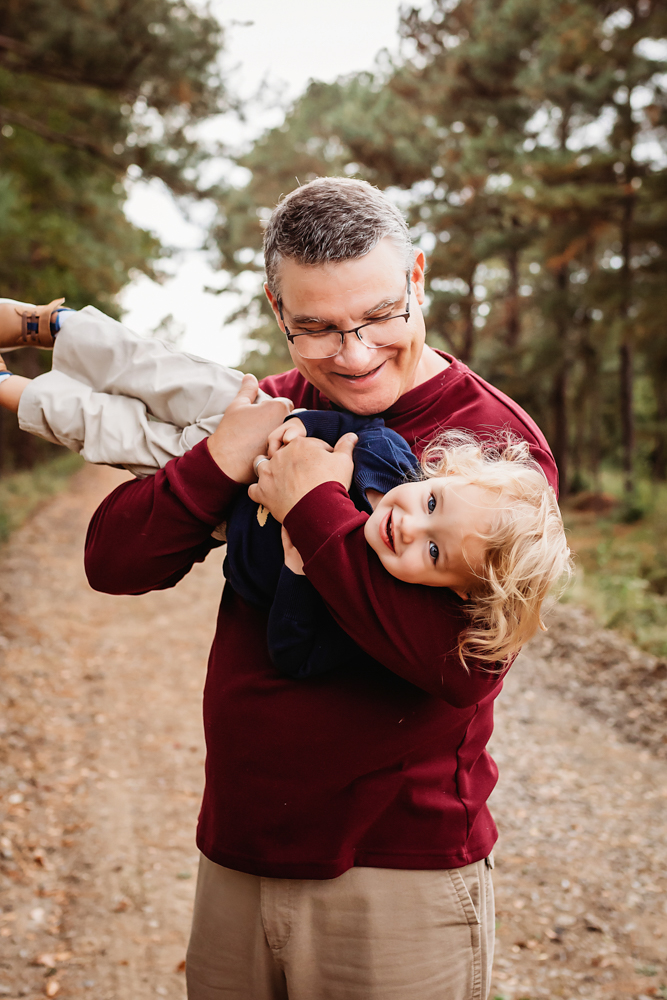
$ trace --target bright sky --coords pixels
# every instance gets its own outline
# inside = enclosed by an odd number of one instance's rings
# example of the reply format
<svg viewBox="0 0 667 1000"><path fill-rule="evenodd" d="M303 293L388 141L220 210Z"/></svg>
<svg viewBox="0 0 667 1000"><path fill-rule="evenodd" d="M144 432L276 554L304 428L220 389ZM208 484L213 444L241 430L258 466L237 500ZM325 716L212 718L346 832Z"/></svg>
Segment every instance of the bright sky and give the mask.
<svg viewBox="0 0 667 1000"><path fill-rule="evenodd" d="M212 0L213 13L228 27L226 65L234 68L231 78L235 91L249 97L266 77L279 94L283 85L285 96L296 97L311 78L333 81L339 75L372 67L375 56L382 48L398 49L398 0L337 0L333 3L310 0L245 0L243 5L226 0ZM159 183L133 185L126 212L134 222L158 234L165 243L180 250L164 267L172 276L162 286L141 277L125 289L121 297L127 325L143 335L152 331L169 315L186 331L180 346L187 351L230 365L238 363L243 353L241 327L225 324L225 317L238 306L237 296L206 293L205 288L223 285L220 274L213 271L205 254L194 249L201 242L203 229L187 221ZM238 129L221 120L206 127L208 137L237 142L242 137ZM252 122L248 137L279 121L276 111Z"/></svg>

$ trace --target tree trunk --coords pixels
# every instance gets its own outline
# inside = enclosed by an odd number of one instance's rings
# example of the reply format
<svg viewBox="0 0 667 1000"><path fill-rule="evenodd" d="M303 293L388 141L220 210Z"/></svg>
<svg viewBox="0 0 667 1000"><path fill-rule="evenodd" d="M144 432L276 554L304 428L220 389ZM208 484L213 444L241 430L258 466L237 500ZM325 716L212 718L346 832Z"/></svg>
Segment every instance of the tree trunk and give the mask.
<svg viewBox="0 0 667 1000"><path fill-rule="evenodd" d="M475 332L473 312L475 302L474 289L476 266L471 275L467 277L468 290L468 294L462 307L464 323L463 330L463 336L459 356L460 360L466 364L470 362L473 353L475 341Z"/></svg>
<svg viewBox="0 0 667 1000"><path fill-rule="evenodd" d="M518 342L520 333L519 310L519 254L515 248L509 251L507 260L509 275L505 304L506 330L506 343L509 349L515 348Z"/></svg>
<svg viewBox="0 0 667 1000"><path fill-rule="evenodd" d="M627 495L634 493L634 470L635 430L633 396L634 362L634 353L632 335L629 329L629 313L631 293L631 276L630 265L631 243L630 237L634 206L634 198L630 196L625 199L622 222L621 236L623 264L621 271L623 290L621 313L623 326L620 350L620 387L621 423L623 458L624 486Z"/></svg>
<svg viewBox="0 0 667 1000"><path fill-rule="evenodd" d="M635 201L631 186L633 175L633 146L636 127L632 117L632 93L629 93L625 104L620 105L619 114L624 138L621 147L625 152L623 181L625 193L621 223L621 252L623 261L620 275L622 286L621 309L622 332L621 336L619 374L620 380L619 391L621 410L621 429L623 460L624 488L629 497L635 490L634 473L635 431L633 396L634 366L634 339L630 329L630 309L632 294L631 251L631 238Z"/></svg>
<svg viewBox="0 0 667 1000"><path fill-rule="evenodd" d="M620 391L623 456L624 488L627 494L632 494L634 490L634 458L635 434L633 404L633 373L634 369L633 358L634 353L632 344L626 338L620 348Z"/></svg>
<svg viewBox="0 0 667 1000"><path fill-rule="evenodd" d="M658 425L652 463L654 479L663 483L667 478L667 387L662 380L655 386L656 402L656 414Z"/></svg>
<svg viewBox="0 0 667 1000"><path fill-rule="evenodd" d="M591 476L593 489L598 493L600 489L600 462L601 446L599 364L598 352L591 343L589 337L589 320L585 319L582 340L582 351L584 366L584 389L586 401L583 411L587 416L587 439L588 469Z"/></svg>
<svg viewBox="0 0 667 1000"><path fill-rule="evenodd" d="M562 266L556 276L556 282L560 295L555 320L559 356L552 389L553 433L553 451L559 473L559 488L561 497L567 496L569 485L569 428L568 397L569 365L567 306L566 300L568 279L567 266Z"/></svg>
<svg viewBox="0 0 667 1000"><path fill-rule="evenodd" d="M554 421L553 453L559 471L559 491L562 498L566 497L568 493L568 477L569 473L568 462L569 457L568 438L568 419L567 404L568 372L565 365L561 365L555 376L552 394L552 402Z"/></svg>
<svg viewBox="0 0 667 1000"><path fill-rule="evenodd" d="M37 440L33 435L22 431L18 431L17 449L15 463L18 468L31 468L36 464L38 453ZM31 379L38 377L42 372L40 364L40 351L35 348L27 348L20 351L20 373Z"/></svg>

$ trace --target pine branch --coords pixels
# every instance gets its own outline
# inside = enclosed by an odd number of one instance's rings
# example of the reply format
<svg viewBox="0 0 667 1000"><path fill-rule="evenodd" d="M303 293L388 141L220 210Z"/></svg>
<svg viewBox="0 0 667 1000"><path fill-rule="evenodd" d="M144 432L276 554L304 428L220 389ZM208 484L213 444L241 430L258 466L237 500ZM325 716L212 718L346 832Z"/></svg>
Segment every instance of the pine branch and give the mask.
<svg viewBox="0 0 667 1000"><path fill-rule="evenodd" d="M56 131L21 112L11 110L0 105L0 123L17 125L50 142L67 146L85 152L106 164L116 172L124 173L127 166L116 157L111 156L102 149L88 140Z"/></svg>
<svg viewBox="0 0 667 1000"><path fill-rule="evenodd" d="M79 73L58 64L49 64L49 53L37 53L25 44L5 35L0 35L0 61L6 64L8 69L42 78L57 80L64 83L89 85L104 91L113 92L122 92L127 86L127 79L105 80ZM6 53L11 53L15 57L7 62ZM131 67L132 71L137 67Z"/></svg>

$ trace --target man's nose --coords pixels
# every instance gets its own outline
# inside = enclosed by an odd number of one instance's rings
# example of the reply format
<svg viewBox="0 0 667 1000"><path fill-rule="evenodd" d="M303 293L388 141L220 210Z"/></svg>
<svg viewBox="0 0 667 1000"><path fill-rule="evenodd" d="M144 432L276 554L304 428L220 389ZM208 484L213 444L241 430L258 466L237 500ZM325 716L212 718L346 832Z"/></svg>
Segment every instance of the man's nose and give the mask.
<svg viewBox="0 0 667 1000"><path fill-rule="evenodd" d="M335 357L335 361L337 365L355 372L359 372L365 370L369 365L369 358L374 352L361 342L354 332L345 334L342 350Z"/></svg>

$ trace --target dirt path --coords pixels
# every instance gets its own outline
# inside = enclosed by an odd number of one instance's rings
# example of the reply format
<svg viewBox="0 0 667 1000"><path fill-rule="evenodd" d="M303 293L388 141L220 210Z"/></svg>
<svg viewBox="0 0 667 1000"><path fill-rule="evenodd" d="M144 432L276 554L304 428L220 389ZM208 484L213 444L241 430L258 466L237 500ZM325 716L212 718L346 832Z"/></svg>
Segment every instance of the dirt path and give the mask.
<svg viewBox="0 0 667 1000"><path fill-rule="evenodd" d="M88 468L75 479L71 490L47 506L1 553L0 595L0 997L60 997L129 1000L160 996L181 1000L185 995L182 969L196 869L194 830L202 782L201 690L220 588L220 556L215 554L172 591L135 598L111 598L90 592L83 577L81 553L86 521L97 502L122 477L112 470ZM593 998L667 997L667 789L664 760L645 747L624 742L615 716L581 707L576 685L554 683L555 653L542 643L514 667L500 702L493 750L502 774L493 807L501 832L496 871L499 928L494 995L513 1000L542 997Z"/></svg>

